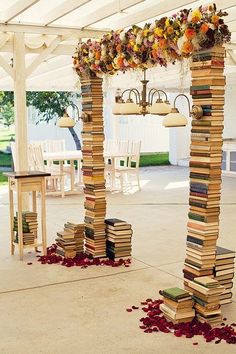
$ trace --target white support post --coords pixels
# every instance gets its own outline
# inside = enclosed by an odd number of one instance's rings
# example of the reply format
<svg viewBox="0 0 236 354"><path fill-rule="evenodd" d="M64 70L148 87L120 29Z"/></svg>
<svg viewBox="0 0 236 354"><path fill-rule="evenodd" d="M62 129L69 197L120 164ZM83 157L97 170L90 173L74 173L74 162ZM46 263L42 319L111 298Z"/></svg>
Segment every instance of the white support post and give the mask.
<svg viewBox="0 0 236 354"><path fill-rule="evenodd" d="M13 58L14 72L14 107L15 111L16 143L16 162L15 171L28 171L28 161L27 146L28 142L27 129L27 120L26 97L25 67L25 54L24 33L14 33L14 54Z"/></svg>

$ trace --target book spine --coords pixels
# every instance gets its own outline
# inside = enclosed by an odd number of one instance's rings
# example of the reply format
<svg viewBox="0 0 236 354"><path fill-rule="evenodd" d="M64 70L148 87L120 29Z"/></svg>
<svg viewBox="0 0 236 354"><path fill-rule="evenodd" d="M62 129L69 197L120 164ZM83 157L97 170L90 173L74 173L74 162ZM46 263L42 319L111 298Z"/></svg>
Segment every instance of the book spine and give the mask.
<svg viewBox="0 0 236 354"><path fill-rule="evenodd" d="M190 91L193 101L193 105L200 105L203 110L204 119L192 120L190 155L190 179L188 223L187 225L188 231L191 235L197 234L201 237L195 238L188 234L187 239L187 248L190 243L198 245L198 258L191 252L187 251L185 263L184 274L184 279L193 279L196 275L196 266L198 276L204 276L213 274L214 260L212 263L212 267L206 268L203 261L205 252L214 259L216 251L216 243L219 233L219 224L221 181L222 141L224 109L225 78L223 73L224 65L224 50L221 46L218 50L213 49L203 53L197 53L193 57L193 64L190 69L192 73L192 84ZM215 235L209 248L207 239L208 235ZM196 173L197 169L201 173ZM215 68L219 66L222 68Z"/></svg>
<svg viewBox="0 0 236 354"><path fill-rule="evenodd" d="M82 134L83 146L82 153L83 165L82 169L83 173L85 200L84 204L85 210L85 215L84 219L85 225L85 235L87 242L85 242L85 252L95 257L106 257L106 251L105 221L106 211L105 186L103 146L104 136L103 113L103 102L102 79L94 76L88 77L81 77L82 105L83 111L89 113L91 118L90 122L83 122ZM93 200L91 204L91 195L94 195Z"/></svg>

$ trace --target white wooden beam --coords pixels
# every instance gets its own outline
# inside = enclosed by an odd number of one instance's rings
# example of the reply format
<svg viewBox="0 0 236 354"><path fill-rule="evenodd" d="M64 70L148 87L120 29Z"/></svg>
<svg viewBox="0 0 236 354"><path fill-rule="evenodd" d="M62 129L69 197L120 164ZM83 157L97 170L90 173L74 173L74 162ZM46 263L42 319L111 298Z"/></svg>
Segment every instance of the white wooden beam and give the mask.
<svg viewBox="0 0 236 354"><path fill-rule="evenodd" d="M1 56L0 57L0 66L5 70L7 74L11 76L11 78L15 79L14 78L14 71L11 65Z"/></svg>
<svg viewBox="0 0 236 354"><path fill-rule="evenodd" d="M48 13L47 15L43 20L44 24L47 25L48 25L63 17L73 11L77 9L87 3L91 1L92 0L67 0L61 4Z"/></svg>
<svg viewBox="0 0 236 354"><path fill-rule="evenodd" d="M58 45L62 39L62 38L63 37L59 36L55 38L50 45L39 54L36 58L29 66L26 70L26 77L29 77L33 72L48 56Z"/></svg>
<svg viewBox="0 0 236 354"><path fill-rule="evenodd" d="M74 54L77 42L75 45L60 44L53 50L51 54L56 55L67 55L71 56ZM0 48L0 52L5 53L12 53L13 51L13 43L11 42L9 42ZM28 54L39 54L46 48L44 47L35 49L26 47L25 49L25 53Z"/></svg>
<svg viewBox="0 0 236 354"><path fill-rule="evenodd" d="M174 12L181 8L189 8L189 4L193 9L203 4L211 2L207 0L206 1L202 0L197 1L191 0L166 0L154 5L148 6L145 9L129 15L120 20L113 23L113 29L121 28L125 28L141 22L146 21L155 17L162 16L169 12ZM216 5L218 9L226 10L236 5L235 0L215 0Z"/></svg>
<svg viewBox="0 0 236 354"><path fill-rule="evenodd" d="M114 28L125 28L154 17L159 16L165 13L170 11L174 11L177 8L188 5L195 2L192 0L175 0L173 3L173 0L166 0L151 6L146 6L145 10L141 10L135 13L136 14L131 14L127 16L125 16L123 20L120 20L114 23Z"/></svg>
<svg viewBox="0 0 236 354"><path fill-rule="evenodd" d="M90 29L82 30L77 27L73 27L51 26L40 26L34 25L12 24L8 24L0 23L0 32L28 33L32 34L38 34L61 35L69 35L73 36L77 38L99 38L104 34L108 32L109 31L96 30Z"/></svg>
<svg viewBox="0 0 236 354"><path fill-rule="evenodd" d="M98 22L107 18L121 11L125 10L138 4L144 1L145 0L119 0L121 1L114 0L114 1L104 6L100 7L98 11L93 13L89 17L87 16L80 18L79 22L79 26L83 28L87 27Z"/></svg>
<svg viewBox="0 0 236 354"><path fill-rule="evenodd" d="M39 1L40 0L19 0L15 3L3 13L4 22L7 23L17 16L24 12L25 11Z"/></svg>
<svg viewBox="0 0 236 354"><path fill-rule="evenodd" d="M24 33L16 33L14 36L14 71L15 75L14 80L14 104L15 114L16 136L16 171L28 171L28 150L27 146L28 142L27 129L28 124L27 123L26 97L25 74L25 54Z"/></svg>

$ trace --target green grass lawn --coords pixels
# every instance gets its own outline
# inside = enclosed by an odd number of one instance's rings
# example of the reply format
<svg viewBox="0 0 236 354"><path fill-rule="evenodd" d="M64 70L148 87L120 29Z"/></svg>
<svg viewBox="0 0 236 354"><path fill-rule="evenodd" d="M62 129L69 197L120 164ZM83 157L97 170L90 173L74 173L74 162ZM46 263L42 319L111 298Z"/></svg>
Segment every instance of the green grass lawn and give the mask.
<svg viewBox="0 0 236 354"><path fill-rule="evenodd" d="M152 154L142 155L140 157L140 162L139 166L142 167L149 166L168 165L170 164L169 159L169 153L167 152L162 152L158 153L154 153Z"/></svg>
<svg viewBox="0 0 236 354"><path fill-rule="evenodd" d="M9 130L6 128L1 128L0 131L0 150L4 150L9 144L9 142L12 137L14 138L15 135L13 131L9 129Z"/></svg>
<svg viewBox="0 0 236 354"><path fill-rule="evenodd" d="M0 186L3 185L7 184L8 178L5 176L3 176L3 172L0 172Z"/></svg>

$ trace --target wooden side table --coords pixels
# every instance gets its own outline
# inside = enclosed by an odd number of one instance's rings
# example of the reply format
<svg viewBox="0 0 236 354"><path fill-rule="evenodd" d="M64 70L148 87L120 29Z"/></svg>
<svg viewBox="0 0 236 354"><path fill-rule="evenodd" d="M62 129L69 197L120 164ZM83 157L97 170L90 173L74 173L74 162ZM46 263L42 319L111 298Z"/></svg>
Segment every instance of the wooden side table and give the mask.
<svg viewBox="0 0 236 354"><path fill-rule="evenodd" d="M24 248L34 247L36 250L38 246L42 246L43 250L43 254L46 255L47 248L46 231L46 212L45 185L46 183L45 178L51 175L48 173L37 171L28 171L24 172L8 172L3 174L8 177L9 188L10 220L11 251L12 256L14 253L15 248L14 237L14 211L13 192L16 191L17 195L18 224L18 244L19 250L20 260L23 260L23 252ZM42 242L38 243L36 238L35 244L25 245L23 243L23 235L22 214L23 210L22 195L25 191L26 193L32 192L32 208L33 212L37 212L36 192L40 192L41 196L41 234Z"/></svg>

